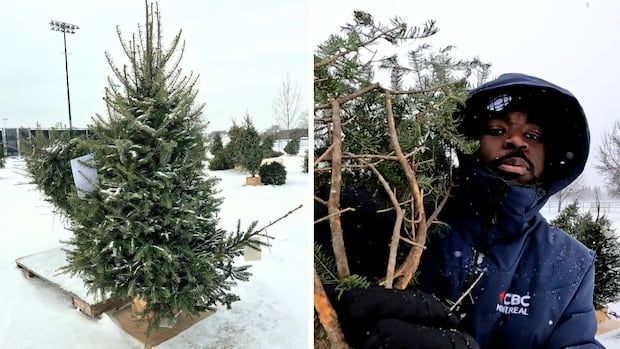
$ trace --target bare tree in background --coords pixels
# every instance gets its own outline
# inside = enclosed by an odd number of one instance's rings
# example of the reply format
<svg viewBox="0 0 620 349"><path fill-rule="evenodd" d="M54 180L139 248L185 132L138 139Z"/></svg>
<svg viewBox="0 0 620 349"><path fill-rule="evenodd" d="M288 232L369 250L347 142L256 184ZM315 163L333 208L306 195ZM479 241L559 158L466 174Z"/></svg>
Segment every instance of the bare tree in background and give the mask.
<svg viewBox="0 0 620 349"><path fill-rule="evenodd" d="M613 196L620 197L620 121L616 121L612 131L604 134L601 144L598 149L598 159L600 164L595 167L605 176L608 186L608 193Z"/></svg>
<svg viewBox="0 0 620 349"><path fill-rule="evenodd" d="M291 129L296 127L302 119L304 111L300 88L298 84L291 81L290 74L288 71L286 77L282 82L279 92L273 101L273 115L274 119L282 128L286 129L288 138Z"/></svg>
<svg viewBox="0 0 620 349"><path fill-rule="evenodd" d="M557 213L561 211L563 203L565 202L567 198L574 198L580 195L586 188L584 181L583 176L581 175L571 183L571 184L555 194L554 197L558 200Z"/></svg>

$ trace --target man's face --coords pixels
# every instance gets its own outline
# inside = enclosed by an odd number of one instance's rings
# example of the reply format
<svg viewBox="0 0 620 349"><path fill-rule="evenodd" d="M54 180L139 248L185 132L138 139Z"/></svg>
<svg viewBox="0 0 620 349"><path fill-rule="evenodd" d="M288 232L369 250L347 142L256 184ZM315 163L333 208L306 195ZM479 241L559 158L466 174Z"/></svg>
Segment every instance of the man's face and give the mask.
<svg viewBox="0 0 620 349"><path fill-rule="evenodd" d="M542 175L545 158L544 136L540 126L527 122L527 114L522 112L514 111L508 113L506 117L490 119L484 128L480 140L480 159L486 166L505 179L521 184L530 184Z"/></svg>

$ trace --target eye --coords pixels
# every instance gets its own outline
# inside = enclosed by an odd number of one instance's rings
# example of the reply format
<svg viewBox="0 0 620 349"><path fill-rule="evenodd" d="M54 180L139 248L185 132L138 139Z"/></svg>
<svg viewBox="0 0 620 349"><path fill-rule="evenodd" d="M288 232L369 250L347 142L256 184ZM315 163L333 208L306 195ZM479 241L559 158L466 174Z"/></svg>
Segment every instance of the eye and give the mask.
<svg viewBox="0 0 620 349"><path fill-rule="evenodd" d="M506 130L502 127L496 126L488 126L484 131L485 134L492 136L500 136L504 134L505 134Z"/></svg>
<svg viewBox="0 0 620 349"><path fill-rule="evenodd" d="M536 142L537 142L541 143L543 140L542 134L534 131L532 132L526 132L525 137Z"/></svg>

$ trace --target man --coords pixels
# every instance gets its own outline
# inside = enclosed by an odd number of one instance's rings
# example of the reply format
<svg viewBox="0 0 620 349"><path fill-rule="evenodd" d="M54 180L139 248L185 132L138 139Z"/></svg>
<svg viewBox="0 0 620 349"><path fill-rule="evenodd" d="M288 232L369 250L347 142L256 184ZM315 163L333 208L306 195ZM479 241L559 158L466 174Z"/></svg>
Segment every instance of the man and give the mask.
<svg viewBox="0 0 620 349"><path fill-rule="evenodd" d="M335 303L347 339L357 347L408 348L603 348L594 338L596 323L592 301L594 278L594 253L562 231L549 225L539 212L549 197L568 185L583 171L589 151L589 132L584 112L575 97L565 89L538 78L520 74L505 74L473 91L459 114L463 134L481 141L479 151L469 156L460 153L456 191L440 217L447 227L431 237L422 258L416 290L387 290L376 288L351 290ZM344 229L360 230L360 222L349 222L343 217ZM454 301L464 298L449 310L438 299Z"/></svg>

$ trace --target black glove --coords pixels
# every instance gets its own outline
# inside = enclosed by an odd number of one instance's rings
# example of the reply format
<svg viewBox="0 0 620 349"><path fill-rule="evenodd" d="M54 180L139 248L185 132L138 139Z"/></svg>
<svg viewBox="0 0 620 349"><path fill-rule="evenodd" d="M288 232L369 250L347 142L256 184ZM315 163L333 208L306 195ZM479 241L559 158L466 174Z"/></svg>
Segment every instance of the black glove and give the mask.
<svg viewBox="0 0 620 349"><path fill-rule="evenodd" d="M344 292L340 300L332 289L327 292L338 315L342 329L347 340L353 347L366 349L375 348L402 348L412 349L416 348L451 349L476 349L480 347L471 336L462 331L458 318L436 297L418 290L407 290L387 289L379 287L373 287L365 289L355 289Z"/></svg>

